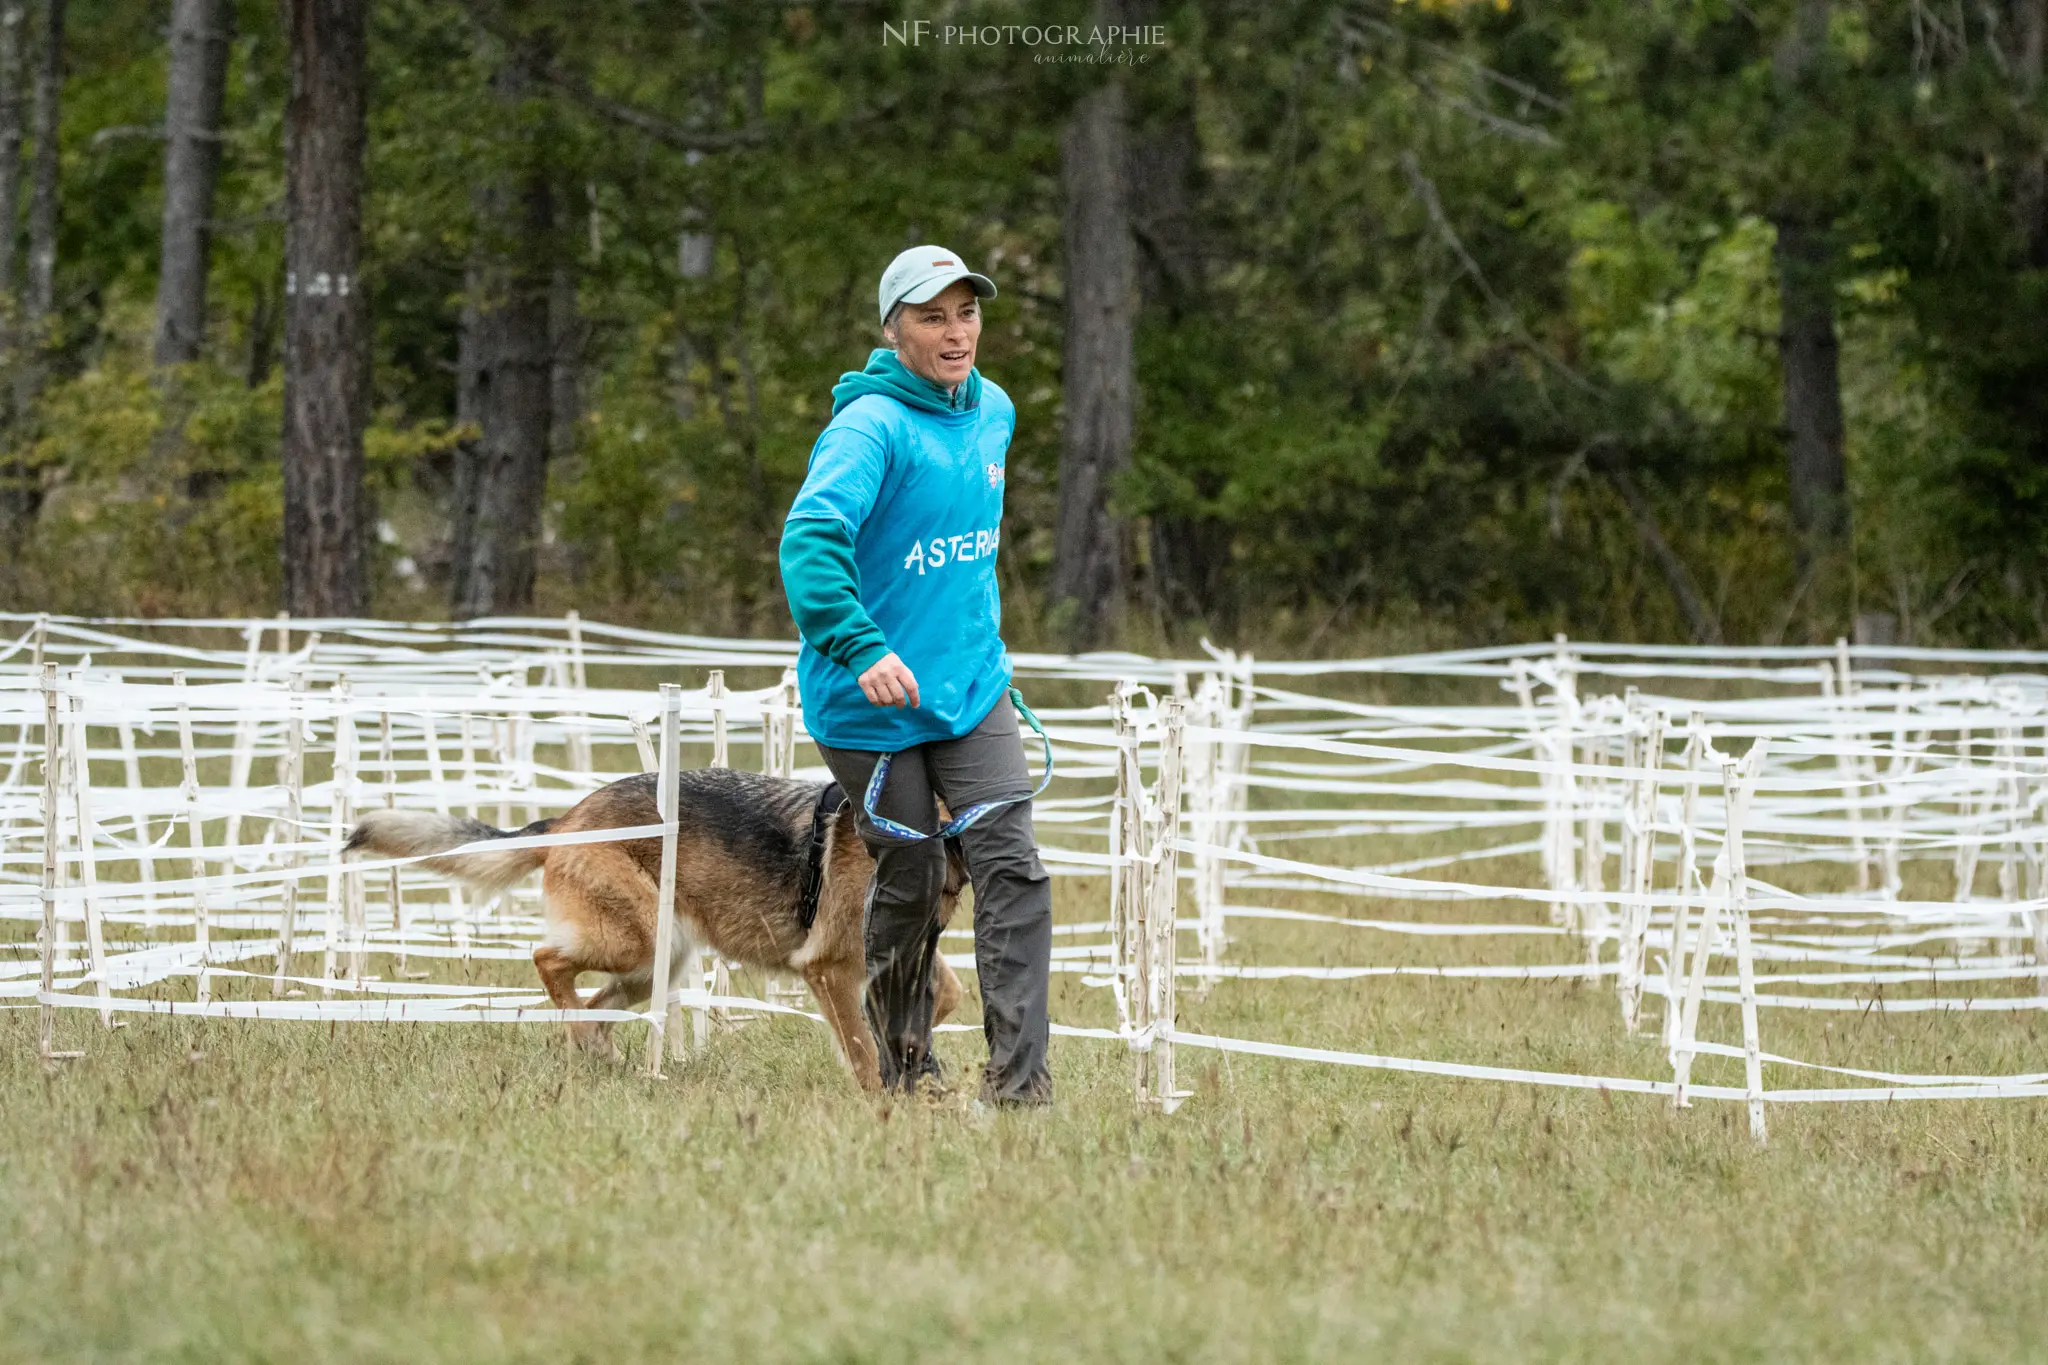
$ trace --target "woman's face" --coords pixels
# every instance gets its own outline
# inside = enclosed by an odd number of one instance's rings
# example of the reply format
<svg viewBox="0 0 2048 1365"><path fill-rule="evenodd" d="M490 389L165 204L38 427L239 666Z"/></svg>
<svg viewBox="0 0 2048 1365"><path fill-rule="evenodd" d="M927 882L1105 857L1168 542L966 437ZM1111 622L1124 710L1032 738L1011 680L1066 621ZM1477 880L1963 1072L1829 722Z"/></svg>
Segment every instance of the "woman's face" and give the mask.
<svg viewBox="0 0 2048 1365"><path fill-rule="evenodd" d="M904 305L899 309L894 327L885 332L905 366L918 375L948 389L965 382L974 366L982 323L979 301L968 281L957 281L928 302Z"/></svg>

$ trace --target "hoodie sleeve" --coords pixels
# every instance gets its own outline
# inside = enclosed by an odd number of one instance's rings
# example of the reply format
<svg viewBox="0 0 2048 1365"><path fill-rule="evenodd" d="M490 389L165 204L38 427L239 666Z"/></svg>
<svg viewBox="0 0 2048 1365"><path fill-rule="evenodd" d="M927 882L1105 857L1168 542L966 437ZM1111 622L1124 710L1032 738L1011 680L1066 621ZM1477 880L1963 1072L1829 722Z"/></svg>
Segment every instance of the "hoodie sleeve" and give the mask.
<svg viewBox="0 0 2048 1365"><path fill-rule="evenodd" d="M861 604L852 532L837 519L793 518L786 523L780 547L780 565L789 607L801 636L816 649L857 676L891 652L882 632Z"/></svg>
<svg viewBox="0 0 2048 1365"><path fill-rule="evenodd" d="M842 426L827 427L814 448L807 477L787 516L778 557L789 607L801 636L823 655L857 675L891 652L885 636L861 603L854 538L878 497L886 460L879 442L869 433Z"/></svg>

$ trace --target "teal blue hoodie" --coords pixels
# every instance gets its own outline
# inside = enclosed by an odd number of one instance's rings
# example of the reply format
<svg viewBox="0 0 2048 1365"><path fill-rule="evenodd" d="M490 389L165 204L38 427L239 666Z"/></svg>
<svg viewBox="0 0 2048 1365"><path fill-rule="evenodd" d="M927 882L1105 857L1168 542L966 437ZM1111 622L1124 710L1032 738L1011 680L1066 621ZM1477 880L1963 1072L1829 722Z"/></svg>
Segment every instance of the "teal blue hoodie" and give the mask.
<svg viewBox="0 0 2048 1365"><path fill-rule="evenodd" d="M958 737L980 722L1008 684L1008 659L1000 641L993 561L999 537L1005 456L1016 413L1006 394L975 371L950 394L908 370L894 351L877 348L862 371L845 373L833 391L833 418L813 449L807 479L788 515L779 553L788 604L805 644L798 667L807 725L816 739L836 747L894 751L926 740ZM915 710L873 707L859 693L856 677L893 650L918 674L922 704Z"/></svg>
<svg viewBox="0 0 2048 1365"><path fill-rule="evenodd" d="M888 396L915 408L936 413L957 413L978 407L983 382L977 367L970 370L969 378L950 392L907 369L894 349L878 348L872 351L866 366L862 371L846 372L832 391L834 417L857 398L872 393Z"/></svg>

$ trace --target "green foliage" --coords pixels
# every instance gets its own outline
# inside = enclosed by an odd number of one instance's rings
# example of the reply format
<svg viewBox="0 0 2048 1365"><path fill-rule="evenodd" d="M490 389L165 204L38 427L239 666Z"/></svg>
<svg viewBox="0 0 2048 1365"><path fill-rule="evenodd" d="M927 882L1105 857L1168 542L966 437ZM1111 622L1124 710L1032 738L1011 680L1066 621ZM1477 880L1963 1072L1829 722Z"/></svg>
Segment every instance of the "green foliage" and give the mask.
<svg viewBox="0 0 2048 1365"><path fill-rule="evenodd" d="M1824 209L1834 250L1858 609L1892 611L1916 638L2029 643L2048 625L2048 261L2013 226L2024 171L2048 144L2048 115L2015 85L2009 34L1969 13L1960 45L1893 5L1838 0L1810 82L1788 91L1773 73L1793 4L1588 0L1550 6L1314 0L1255 6L1180 0L1159 7L1172 42L1127 79L1134 140L1190 126L1199 144L1188 211L1200 276L1162 294L1150 281L1140 326L1137 459L1113 497L1139 548L1142 617L1169 636L1270 630L1296 644L1420 617L1457 636L1550 632L1683 636L1686 625L1609 472L1621 460L1732 639L1829 638L1846 623L1800 597L1788 517L1772 220L1790 186ZM870 292L877 267L909 240L950 242L999 278L980 363L1019 403L1003 575L1020 630L1051 560L1061 438L1061 127L1101 69L1035 62L1027 49L884 43L881 24L920 16L905 5L562 5L559 0L404 0L374 8L367 264L376 322L374 493L413 572L383 575L386 610L440 611L463 295L471 249L500 229L477 193L490 173L538 167L555 187L554 260L584 330L558 357L581 381L553 468L541 592L550 600L723 629L785 631L773 545L836 377L875 344ZM211 352L194 375L152 377L141 359L154 278L160 143L125 132L159 117L161 32L118 5L74 5L54 382L15 423L9 458L43 485L45 506L0 578L6 604L266 610L276 583L274 530L284 54L274 6L240 4L215 244ZM981 0L949 9L949 22L1025 22L1014 0ZM544 54L515 97L492 90L512 51ZM1063 0L1028 21L1084 21L1087 5Z"/></svg>
<svg viewBox="0 0 2048 1365"><path fill-rule="evenodd" d="M1781 400L1774 338L1778 329L1776 288L1771 266L1772 228L1757 217L1738 218L1725 232L1708 225L1685 254L1651 225L1633 223L1619 204L1587 203L1574 216L1570 227L1577 247L1568 265L1573 320L1589 353L1612 379L1654 388L1703 431L1739 442L1758 437L1776 423Z"/></svg>
<svg viewBox="0 0 2048 1365"><path fill-rule="evenodd" d="M135 314L127 335L109 335L92 365L53 384L41 398L38 436L27 449L27 464L44 487L44 505L33 536L15 547L9 569L36 599L57 610L94 611L116 602L148 612L241 610L277 584L281 488L275 457L281 390L275 378L254 389L208 362L158 374L147 365L146 314ZM198 498L188 492L196 479L212 490Z"/></svg>
<svg viewBox="0 0 2048 1365"><path fill-rule="evenodd" d="M688 523L700 490L690 477L692 447L702 450L704 435L699 424L683 423L662 407L621 403L590 414L581 436L575 473L555 481L562 506L562 532L594 559L586 568L591 587L630 604L650 588L663 588L690 555Z"/></svg>

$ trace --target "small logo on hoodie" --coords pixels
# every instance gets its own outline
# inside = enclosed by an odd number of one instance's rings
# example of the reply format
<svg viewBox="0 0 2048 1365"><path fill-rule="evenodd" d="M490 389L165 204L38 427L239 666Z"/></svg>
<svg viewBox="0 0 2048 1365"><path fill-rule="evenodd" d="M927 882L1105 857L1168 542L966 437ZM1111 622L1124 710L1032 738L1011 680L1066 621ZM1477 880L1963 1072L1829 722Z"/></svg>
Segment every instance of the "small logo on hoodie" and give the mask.
<svg viewBox="0 0 2048 1365"><path fill-rule="evenodd" d="M1002 464L992 462L985 465L985 469L988 485L992 488L1000 486L1005 480L1005 470Z"/></svg>

